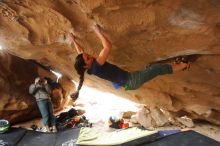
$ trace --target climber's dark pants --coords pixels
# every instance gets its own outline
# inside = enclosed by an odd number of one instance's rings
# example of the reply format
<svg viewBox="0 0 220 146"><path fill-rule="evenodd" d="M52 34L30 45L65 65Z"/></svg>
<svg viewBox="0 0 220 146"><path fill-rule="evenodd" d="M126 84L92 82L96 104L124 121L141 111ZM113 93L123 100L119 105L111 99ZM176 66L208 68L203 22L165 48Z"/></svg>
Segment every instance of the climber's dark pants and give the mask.
<svg viewBox="0 0 220 146"><path fill-rule="evenodd" d="M169 64L154 64L147 67L143 70L130 73L129 74L129 78L126 84L125 85L125 89L130 90L134 90L138 88L143 84L148 81L149 81L154 78L160 75L171 74L173 73L172 66Z"/></svg>

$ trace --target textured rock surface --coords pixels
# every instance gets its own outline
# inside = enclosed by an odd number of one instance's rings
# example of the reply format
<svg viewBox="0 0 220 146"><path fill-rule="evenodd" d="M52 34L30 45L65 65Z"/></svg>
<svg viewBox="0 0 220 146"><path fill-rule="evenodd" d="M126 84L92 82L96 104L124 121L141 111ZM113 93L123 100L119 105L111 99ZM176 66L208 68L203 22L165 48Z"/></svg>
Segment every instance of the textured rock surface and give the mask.
<svg viewBox="0 0 220 146"><path fill-rule="evenodd" d="M24 60L20 58L13 56L3 52L1 52L0 57L1 62L0 63L0 101L1 99L0 108L0 117L8 120L12 123L24 121L29 120L40 115L36 102L34 97L33 97L28 93L29 85L33 83L35 77L39 76L45 76L49 77L54 78L54 75L49 72L44 70L32 62ZM52 101L57 101L53 103L55 110L60 110L68 99L66 93L68 92L61 87L53 91L53 93L51 97ZM67 85L67 84L64 78L61 84Z"/></svg>
<svg viewBox="0 0 220 146"><path fill-rule="evenodd" d="M220 124L220 68L219 64L220 58L220 1L218 0L144 0L75 0L0 0L0 44L11 54L26 59L33 59L60 72L67 77L76 80L78 79L72 64L76 55L76 51L65 42L65 34L73 27L77 38L87 52L97 56L101 46L91 29L91 24L94 21L101 25L113 43L113 48L108 61L117 65L127 70L132 71L142 68L150 63L168 59L178 55L185 55L194 54L199 56L192 65L191 70L173 75L169 75L157 78L147 83L141 89L126 92L122 90L115 91L108 82L90 76L86 82L88 86L92 86L102 90L115 93L131 100L152 106L156 106L168 109L179 115L186 115L195 119L205 119L213 123ZM105 88L99 86L101 83Z"/></svg>

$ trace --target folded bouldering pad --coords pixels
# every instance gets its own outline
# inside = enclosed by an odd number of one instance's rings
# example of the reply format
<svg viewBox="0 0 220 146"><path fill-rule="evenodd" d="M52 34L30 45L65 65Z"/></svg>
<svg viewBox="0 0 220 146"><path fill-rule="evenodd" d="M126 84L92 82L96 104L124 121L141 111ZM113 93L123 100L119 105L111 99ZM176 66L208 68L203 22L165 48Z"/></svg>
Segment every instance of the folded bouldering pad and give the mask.
<svg viewBox="0 0 220 146"><path fill-rule="evenodd" d="M99 131L95 129L91 128L81 128L79 136L77 140L77 145L83 145L102 146L108 145L121 146L133 146L147 142L155 140L159 135L157 131L149 131L140 127L132 127L134 128L122 129L111 132L107 132Z"/></svg>
<svg viewBox="0 0 220 146"><path fill-rule="evenodd" d="M220 144L219 142L212 139L208 137L191 130L189 131L181 132L167 136L160 138L157 140L153 142L144 144L138 146L220 146Z"/></svg>
<svg viewBox="0 0 220 146"><path fill-rule="evenodd" d="M78 137L80 130L79 128L73 129L68 129L64 131L61 131L57 133L46 133L29 130L28 130L21 128L12 128L9 132L2 134L0 134L0 146L2 145L7 146L71 146L76 146L76 141Z"/></svg>

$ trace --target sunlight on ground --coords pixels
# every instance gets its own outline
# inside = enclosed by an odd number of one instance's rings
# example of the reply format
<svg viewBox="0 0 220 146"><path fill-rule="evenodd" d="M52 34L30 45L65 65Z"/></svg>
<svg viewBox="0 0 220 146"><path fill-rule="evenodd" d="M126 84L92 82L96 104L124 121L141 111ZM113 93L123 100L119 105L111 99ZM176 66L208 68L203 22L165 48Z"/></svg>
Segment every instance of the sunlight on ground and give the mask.
<svg viewBox="0 0 220 146"><path fill-rule="evenodd" d="M123 112L127 111L131 111L136 112L138 109L137 104L133 102L128 100L121 97L119 97L111 93L104 92L85 86L84 85L80 92L80 96L77 100L76 103L76 107L77 105L81 107L82 107L82 109L86 110L85 116L91 121L89 122L95 123L102 122L106 122L110 116L114 116L121 117Z"/></svg>

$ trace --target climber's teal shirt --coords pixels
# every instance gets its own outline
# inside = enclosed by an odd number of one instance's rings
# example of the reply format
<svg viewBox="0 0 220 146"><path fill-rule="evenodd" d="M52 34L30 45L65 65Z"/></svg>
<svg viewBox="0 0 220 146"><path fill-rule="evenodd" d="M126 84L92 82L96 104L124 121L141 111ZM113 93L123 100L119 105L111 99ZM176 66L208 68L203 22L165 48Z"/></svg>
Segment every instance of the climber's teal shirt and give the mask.
<svg viewBox="0 0 220 146"><path fill-rule="evenodd" d="M112 82L115 88L120 87L125 85L128 80L128 75L129 73L127 71L123 70L115 65L111 64L107 62L106 62L102 65L98 64L98 62L94 59L91 65L90 69L88 69L87 73L95 75L101 78Z"/></svg>

